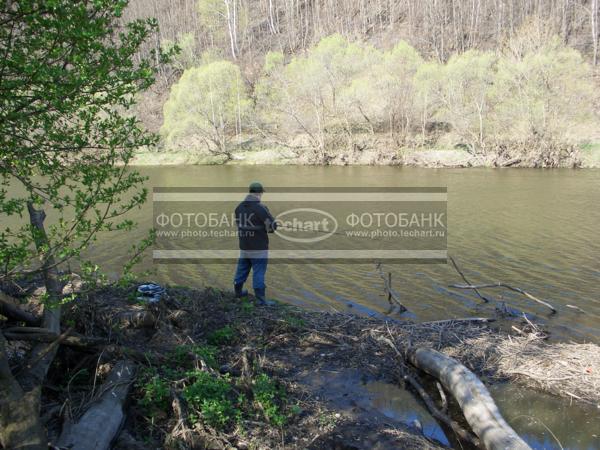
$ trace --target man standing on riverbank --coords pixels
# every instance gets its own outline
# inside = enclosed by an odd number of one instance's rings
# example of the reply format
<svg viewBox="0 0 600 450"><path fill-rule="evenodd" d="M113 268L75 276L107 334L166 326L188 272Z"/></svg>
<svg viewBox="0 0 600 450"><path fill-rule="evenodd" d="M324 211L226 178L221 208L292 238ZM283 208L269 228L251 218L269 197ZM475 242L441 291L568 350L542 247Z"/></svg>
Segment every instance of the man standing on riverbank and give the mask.
<svg viewBox="0 0 600 450"><path fill-rule="evenodd" d="M259 305L269 305L273 303L266 300L265 276L268 262L268 246L269 242L268 233L274 232L277 227L275 220L265 205L260 202L264 191L263 186L258 182L252 182L249 187L249 193L244 200L237 207L235 211L236 222L238 229L240 254L234 279L234 286L236 297L241 297L247 295L247 291L242 288L248 277L251 269L253 274L253 289Z"/></svg>

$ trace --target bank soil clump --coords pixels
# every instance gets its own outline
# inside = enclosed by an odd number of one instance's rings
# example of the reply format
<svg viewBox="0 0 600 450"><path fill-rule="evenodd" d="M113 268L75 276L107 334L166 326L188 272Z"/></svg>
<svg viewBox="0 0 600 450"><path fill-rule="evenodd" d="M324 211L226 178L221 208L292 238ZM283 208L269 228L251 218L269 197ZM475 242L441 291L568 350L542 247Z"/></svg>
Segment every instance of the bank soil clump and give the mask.
<svg viewBox="0 0 600 450"><path fill-rule="evenodd" d="M126 287L105 287L89 293L65 307L64 324L77 339L63 342L43 390L42 416L54 443L67 423L76 423L105 393L106 380L113 376L115 367L131 367L134 372L124 409L124 422L116 442L116 448L241 448L441 448L441 444L426 438L421 431L372 411L337 407L308 381L325 373L356 370L366 379L398 384L416 392L414 380L430 387L431 381L407 362L413 348L431 348L453 357L489 381L513 379L530 386L589 403L600 404L600 349L592 344L545 344L543 333L534 324L522 324L516 337L491 328L488 323L476 321L446 321L418 324L336 313L308 311L282 304L272 307L258 307L249 299L235 299L232 293L211 289L199 290L170 286L160 301L151 305L138 297L134 285ZM454 431L468 426L436 391L433 402L442 411L446 411L453 425L445 430L452 444L460 445ZM11 364L17 366L26 344L11 339Z"/></svg>

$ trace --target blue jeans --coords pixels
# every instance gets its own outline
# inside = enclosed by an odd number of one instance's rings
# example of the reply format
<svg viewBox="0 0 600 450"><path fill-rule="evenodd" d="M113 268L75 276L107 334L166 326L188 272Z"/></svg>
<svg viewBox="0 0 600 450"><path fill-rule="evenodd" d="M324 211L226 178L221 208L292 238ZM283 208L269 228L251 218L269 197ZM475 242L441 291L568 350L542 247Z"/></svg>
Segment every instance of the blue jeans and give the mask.
<svg viewBox="0 0 600 450"><path fill-rule="evenodd" d="M239 257L237 267L234 279L234 284L239 285L244 284L249 275L251 268L253 273L253 289L265 289L265 276L267 268L268 258L251 258Z"/></svg>

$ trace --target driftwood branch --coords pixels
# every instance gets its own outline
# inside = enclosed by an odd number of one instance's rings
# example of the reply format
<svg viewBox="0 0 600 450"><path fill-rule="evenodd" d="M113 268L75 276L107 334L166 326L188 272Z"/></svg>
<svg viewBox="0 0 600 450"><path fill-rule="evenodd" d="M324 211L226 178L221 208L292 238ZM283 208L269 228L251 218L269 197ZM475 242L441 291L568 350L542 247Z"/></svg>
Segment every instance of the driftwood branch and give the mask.
<svg viewBox="0 0 600 450"><path fill-rule="evenodd" d="M380 277L382 278L384 285L384 290L387 295L388 302L392 305L398 306L400 314L409 310L401 303L400 296L392 287L391 276L391 271L386 275L383 271L381 263L377 263L376 268Z"/></svg>
<svg viewBox="0 0 600 450"><path fill-rule="evenodd" d="M490 323L495 321L497 319L490 318L486 318L474 317L472 318L465 318L449 319L432 321L422 322L418 325L439 325L459 323Z"/></svg>
<svg viewBox="0 0 600 450"><path fill-rule="evenodd" d="M123 406L128 394L130 385L133 380L135 367L133 362L125 360L116 363L100 390L101 394L97 400L83 415L76 424L66 424L56 446L78 450L107 450L119 432L125 417Z"/></svg>
<svg viewBox="0 0 600 450"><path fill-rule="evenodd" d="M587 314L587 312L583 309L575 305L567 304L568 305L564 305L568 308L573 309L581 313Z"/></svg>
<svg viewBox="0 0 600 450"><path fill-rule="evenodd" d="M459 274L466 284L471 285L470 281L469 281L461 270L456 262L452 256L448 256L453 266L457 272ZM480 299L482 299L485 303L489 302L489 299L485 297L480 293L478 289L474 289L474 291Z"/></svg>
<svg viewBox="0 0 600 450"><path fill-rule="evenodd" d="M408 359L413 365L438 379L447 391L451 393L457 401L467 421L472 429L479 438L485 449L490 450L531 450L529 446L524 442L503 418L490 394L479 378L457 361L441 353L429 348L418 348L409 353Z"/></svg>
<svg viewBox="0 0 600 450"><path fill-rule="evenodd" d="M415 378L407 374L403 375L404 381L408 383L417 393L422 399L430 413L434 418L450 428L460 439L470 444L476 448L479 448L480 442L478 438L474 436L462 427L456 422L452 420L445 414L437 408L433 400L425 390Z"/></svg>
<svg viewBox="0 0 600 450"><path fill-rule="evenodd" d="M477 285L473 285L469 284L465 285L456 284L450 285L451 288L462 289L469 289L473 290L489 288L505 288L523 295L527 298L544 306L545 306L551 310L553 314L557 312L556 308L549 303L545 301L541 300L527 292L521 289L507 284L502 282L497 282L495 283L481 284Z"/></svg>

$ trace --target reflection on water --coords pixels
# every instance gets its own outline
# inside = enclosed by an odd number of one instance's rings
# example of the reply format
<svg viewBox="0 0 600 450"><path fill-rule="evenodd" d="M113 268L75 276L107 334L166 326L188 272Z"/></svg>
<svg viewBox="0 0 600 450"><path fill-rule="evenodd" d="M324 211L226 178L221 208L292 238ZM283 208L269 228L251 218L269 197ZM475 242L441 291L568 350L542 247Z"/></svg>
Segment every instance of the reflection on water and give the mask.
<svg viewBox="0 0 600 450"><path fill-rule="evenodd" d="M505 418L522 437L533 447L539 449L583 449L590 450L600 448L600 409L593 407L574 406L569 400L556 397L525 389L517 385L504 384L489 388L492 394Z"/></svg>
<svg viewBox="0 0 600 450"><path fill-rule="evenodd" d="M600 448L600 409L569 405L569 401L507 384L491 386L490 391L505 419L526 442L535 450L556 450L563 449L591 450ZM407 391L389 383L373 380L365 380L357 370L347 370L340 372L323 371L309 374L302 380L313 388L317 394L341 411L357 419L368 417L377 419L377 416L413 427L418 420L425 436L449 446L448 440L442 429L423 406Z"/></svg>
<svg viewBox="0 0 600 450"><path fill-rule="evenodd" d="M568 401L551 396L508 385L499 385L490 387L490 392L496 401L503 416L521 437L535 450L572 449L591 450L600 448L600 410L590 407L570 406ZM372 405L387 416L409 424L417 419L422 423L424 435L440 440L440 433L443 437L443 431L420 404L406 391L395 386L379 382L372 382L367 385Z"/></svg>

